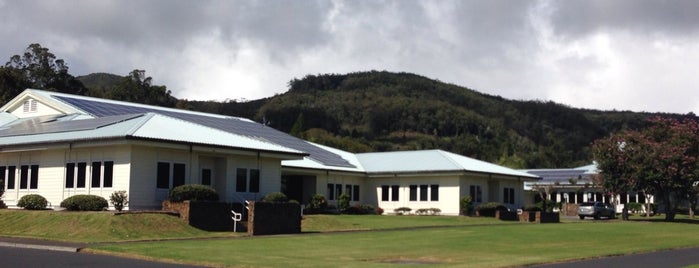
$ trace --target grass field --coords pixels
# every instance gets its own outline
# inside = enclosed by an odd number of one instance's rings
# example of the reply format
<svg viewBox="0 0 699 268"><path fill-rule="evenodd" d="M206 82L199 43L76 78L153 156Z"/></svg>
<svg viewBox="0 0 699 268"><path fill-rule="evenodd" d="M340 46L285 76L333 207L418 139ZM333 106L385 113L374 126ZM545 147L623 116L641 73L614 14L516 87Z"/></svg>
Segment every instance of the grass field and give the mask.
<svg viewBox="0 0 699 268"><path fill-rule="evenodd" d="M491 267L516 266L652 251L663 249L699 246L699 227L693 224L657 222L638 222L605 221L595 222L556 224L532 224L456 226L410 230L392 230L364 232L329 233L257 237L249 238L118 244L101 246L96 249L127 255L222 266L265 267L312 267L321 266L360 267L380 267L401 264L416 264L427 263L447 267ZM392 218L401 221L400 217Z"/></svg>
<svg viewBox="0 0 699 268"><path fill-rule="evenodd" d="M648 221L637 220L624 222L618 220L582 221L573 220L559 224L540 224L504 222L489 218L422 216L385 216L317 215L307 216L303 222L303 234L249 237L238 234L205 232L188 226L173 216L154 214L116 215L106 212L73 213L69 212L0 210L0 235L29 237L77 242L119 242L96 245L87 250L148 259L156 259L182 263L207 264L213 266L254 267L312 267L317 266L376 267L430 264L441 267L495 267L527 265L678 248L699 246L699 221L684 219L675 223L662 222L659 218ZM138 240L164 240L178 238L193 238L189 240L149 242L123 242Z"/></svg>

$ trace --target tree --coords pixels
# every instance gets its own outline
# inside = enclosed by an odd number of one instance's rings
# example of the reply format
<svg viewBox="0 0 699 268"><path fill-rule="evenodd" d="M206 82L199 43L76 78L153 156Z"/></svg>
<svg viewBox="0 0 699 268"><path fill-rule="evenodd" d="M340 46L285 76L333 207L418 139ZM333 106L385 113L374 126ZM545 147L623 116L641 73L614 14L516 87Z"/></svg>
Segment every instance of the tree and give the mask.
<svg viewBox="0 0 699 268"><path fill-rule="evenodd" d="M646 129L638 131L627 131L595 141L593 145L593 155L598 164L604 188L613 192L620 193L631 190L640 191L646 194L652 193L661 198L665 207L665 220L670 221L674 220L677 206L680 201L685 200L690 203L690 216L693 216L693 210L696 205L697 192L695 187L699 179L699 125L696 121L688 119L682 120L656 117L650 120L651 126Z"/></svg>
<svg viewBox="0 0 699 268"><path fill-rule="evenodd" d="M145 75L145 70L133 70L108 92L106 93L106 97L111 99L146 104L167 107L175 107L177 104L177 99L171 96L171 91L167 90L165 86L158 86L152 85L152 78Z"/></svg>
<svg viewBox="0 0 699 268"><path fill-rule="evenodd" d="M49 49L36 44L30 44L22 55L13 55L10 59L0 70L0 89L3 93L2 97L8 100L7 95L13 97L26 88L35 88L72 94L83 95L88 91L81 82L68 73L68 66L63 59L57 59L53 53L49 52Z"/></svg>
<svg viewBox="0 0 699 268"><path fill-rule="evenodd" d="M634 172L632 168L631 157L634 148L630 145L627 132L623 132L618 134L614 134L606 138L599 139L593 143L593 156L597 164L599 170L601 171L595 179L597 184L605 190L605 194L612 196L612 203L617 205L616 195L626 195L633 188L636 182L633 177ZM622 219L627 221L628 217L626 205L624 203L624 210L622 214Z"/></svg>

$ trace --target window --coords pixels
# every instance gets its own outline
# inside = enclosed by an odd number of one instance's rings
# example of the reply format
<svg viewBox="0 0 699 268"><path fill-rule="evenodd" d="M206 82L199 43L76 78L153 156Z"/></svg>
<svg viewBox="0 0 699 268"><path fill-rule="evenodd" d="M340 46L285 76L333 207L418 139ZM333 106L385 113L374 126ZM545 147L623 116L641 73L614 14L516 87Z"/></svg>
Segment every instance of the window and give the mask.
<svg viewBox="0 0 699 268"><path fill-rule="evenodd" d="M247 169L239 168L238 167L236 174L236 191L239 192L246 192L247 190Z"/></svg>
<svg viewBox="0 0 699 268"><path fill-rule="evenodd" d="M65 172L66 170L65 181L65 188L74 188L75 170L75 163L66 163Z"/></svg>
<svg viewBox="0 0 699 268"><path fill-rule="evenodd" d="M514 191L515 193L514 188L510 188L506 187L503 190L503 195L504 203L509 204L515 204Z"/></svg>
<svg viewBox="0 0 699 268"><path fill-rule="evenodd" d="M260 191L260 170L256 169L251 169L250 172L250 179L249 192L255 193L259 193Z"/></svg>
<svg viewBox="0 0 699 268"><path fill-rule="evenodd" d="M8 166L7 181L7 189L15 189L16 171L16 167L14 166Z"/></svg>
<svg viewBox="0 0 699 268"><path fill-rule="evenodd" d="M399 186L397 185L392 185L391 188L392 193L391 194L391 201L399 201Z"/></svg>
<svg viewBox="0 0 699 268"><path fill-rule="evenodd" d="M101 162L92 162L91 187L94 188L99 188L101 184Z"/></svg>
<svg viewBox="0 0 699 268"><path fill-rule="evenodd" d="M6 169L8 169L4 166L0 166L0 181L2 181L3 185L1 186L5 186L6 181Z"/></svg>
<svg viewBox="0 0 699 268"><path fill-rule="evenodd" d="M202 169L201 182L202 186L203 185L211 186L211 169Z"/></svg>
<svg viewBox="0 0 699 268"><path fill-rule="evenodd" d="M335 195L334 192L335 194L334 188L335 190L334 184L327 184L327 190L328 200L334 200Z"/></svg>
<svg viewBox="0 0 699 268"><path fill-rule="evenodd" d="M382 185L381 188L381 201L389 201L389 186L387 185Z"/></svg>
<svg viewBox="0 0 699 268"><path fill-rule="evenodd" d="M359 189L359 185L355 185L354 184L352 194L353 192L352 200L355 201L360 201L360 196L359 198L360 193Z"/></svg>
<svg viewBox="0 0 699 268"><path fill-rule="evenodd" d="M418 186L416 185L410 185L409 188L409 201L417 201L417 192Z"/></svg>
<svg viewBox="0 0 699 268"><path fill-rule="evenodd" d="M177 163L176 162L173 166L173 188L179 186L184 185L185 183L185 178L186 168L185 164Z"/></svg>
<svg viewBox="0 0 699 268"><path fill-rule="evenodd" d="M86 182L86 163L84 162L79 162L77 165L77 175L76 188L85 188Z"/></svg>
<svg viewBox="0 0 699 268"><path fill-rule="evenodd" d="M103 187L112 187L113 183L113 170L114 162L112 161L105 161L104 164L104 170Z"/></svg>
<svg viewBox="0 0 699 268"><path fill-rule="evenodd" d="M428 190L428 185L420 185L420 192L419 197L420 195L420 201L427 201L428 199L428 193L427 188Z"/></svg>
<svg viewBox="0 0 699 268"><path fill-rule="evenodd" d="M38 184L39 166L37 165L31 165L30 169L31 171L30 177L30 181L29 188L32 189L38 189Z"/></svg>
<svg viewBox="0 0 699 268"><path fill-rule="evenodd" d="M470 188L470 195L472 198L473 202L482 202L482 193L480 185L471 185Z"/></svg>
<svg viewBox="0 0 699 268"><path fill-rule="evenodd" d="M170 163L162 162L158 162L157 167L157 183L156 187L159 189L168 189L170 188L169 184L170 172Z"/></svg>
<svg viewBox="0 0 699 268"><path fill-rule="evenodd" d="M20 189L26 189L28 188L29 170L29 166L25 165L22 165L20 168Z"/></svg>
<svg viewBox="0 0 699 268"><path fill-rule="evenodd" d="M342 195L342 184L337 184L335 185L336 191L336 195L334 199L335 200L339 200L339 196Z"/></svg>
<svg viewBox="0 0 699 268"><path fill-rule="evenodd" d="M439 201L439 185L433 184L434 185L430 185L430 201Z"/></svg>

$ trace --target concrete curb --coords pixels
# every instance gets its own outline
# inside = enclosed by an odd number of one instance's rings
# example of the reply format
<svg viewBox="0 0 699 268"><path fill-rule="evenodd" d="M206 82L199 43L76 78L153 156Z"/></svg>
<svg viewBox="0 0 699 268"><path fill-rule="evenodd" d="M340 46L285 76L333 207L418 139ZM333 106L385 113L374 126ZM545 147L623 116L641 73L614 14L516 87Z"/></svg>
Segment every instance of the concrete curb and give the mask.
<svg viewBox="0 0 699 268"><path fill-rule="evenodd" d="M32 244L18 243L4 242L0 242L0 247L7 247L24 248L29 249L48 250L52 251L73 252L77 252L81 249L76 247L60 246L42 245Z"/></svg>

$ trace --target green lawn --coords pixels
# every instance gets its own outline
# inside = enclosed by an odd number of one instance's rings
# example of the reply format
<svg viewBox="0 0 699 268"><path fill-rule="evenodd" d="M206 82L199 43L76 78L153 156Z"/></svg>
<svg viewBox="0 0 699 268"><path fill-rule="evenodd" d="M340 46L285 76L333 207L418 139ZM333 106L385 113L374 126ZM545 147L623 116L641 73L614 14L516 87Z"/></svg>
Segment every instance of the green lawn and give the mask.
<svg viewBox="0 0 699 268"><path fill-rule="evenodd" d="M679 222L673 223L663 222L659 216L645 222L640 216L627 223L619 220L581 221L573 220L559 224L539 224L498 221L490 218L422 216L310 215L303 220L303 234L249 237L242 234L207 232L192 228L173 216L158 214L130 214L116 216L108 212L72 212L0 210L0 235L28 237L76 242L119 242L95 245L88 250L143 258L185 263L208 264L216 266L273 267L341 266L346 267L378 267L414 264L434 264L441 267L490 267L517 266L677 248L699 246L699 221L680 217ZM175 240L156 242L128 242L124 241L181 239L194 238L190 240Z"/></svg>
<svg viewBox="0 0 699 268"><path fill-rule="evenodd" d="M96 250L146 258L166 259L177 262L187 262L220 266L265 267L313 267L317 266L372 267L427 263L447 267L492 267L515 266L652 251L664 249L699 246L699 226L695 224L633 221L627 222L613 221L587 221L579 223L545 224L526 224L462 225L442 227L361 232L327 233L308 233L300 235L289 235L210 240L202 240L116 244L100 246ZM364 216L370 222L387 220L391 221L416 220L408 217L390 216L379 216L380 220L375 219L371 216ZM341 222L345 219L357 219L334 216ZM458 220L468 221L473 218L462 218Z"/></svg>

